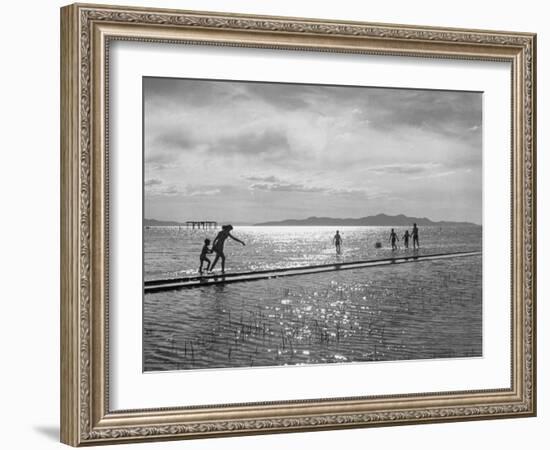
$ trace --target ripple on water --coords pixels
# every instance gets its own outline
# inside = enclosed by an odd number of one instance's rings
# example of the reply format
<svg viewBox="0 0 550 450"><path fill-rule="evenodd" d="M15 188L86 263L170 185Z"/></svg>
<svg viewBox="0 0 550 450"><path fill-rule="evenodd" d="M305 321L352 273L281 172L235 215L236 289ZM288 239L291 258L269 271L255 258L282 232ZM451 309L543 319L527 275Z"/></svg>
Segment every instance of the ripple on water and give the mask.
<svg viewBox="0 0 550 450"><path fill-rule="evenodd" d="M429 261L386 267L353 270L232 284L150 294L144 296L144 354L146 371L232 367L264 366L482 356L482 311L481 256L446 260Z"/></svg>

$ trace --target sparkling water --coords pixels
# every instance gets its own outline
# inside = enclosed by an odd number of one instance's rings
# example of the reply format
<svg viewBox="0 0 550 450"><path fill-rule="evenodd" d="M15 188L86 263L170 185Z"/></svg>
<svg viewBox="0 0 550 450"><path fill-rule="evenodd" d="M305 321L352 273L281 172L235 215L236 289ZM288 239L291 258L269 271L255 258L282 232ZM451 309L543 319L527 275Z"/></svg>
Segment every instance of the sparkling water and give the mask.
<svg viewBox="0 0 550 450"><path fill-rule="evenodd" d="M149 371L356 362L482 356L482 256L413 262L401 265L348 270L242 283L213 285L153 293L144 295L144 370ZM337 256L332 239L336 231L335 227L235 227L232 234L245 242L246 247L228 238L225 245L226 272L235 272L366 260L413 254L411 239L408 251L400 240L398 250L392 251L389 241L390 227L339 227L342 238L342 254ZM194 230L183 227L151 227L144 230L144 269L146 280L197 274L200 252L206 237L213 241L218 230ZM421 254L482 250L482 228L477 226L420 227L419 237ZM394 227L401 240L405 227Z"/></svg>

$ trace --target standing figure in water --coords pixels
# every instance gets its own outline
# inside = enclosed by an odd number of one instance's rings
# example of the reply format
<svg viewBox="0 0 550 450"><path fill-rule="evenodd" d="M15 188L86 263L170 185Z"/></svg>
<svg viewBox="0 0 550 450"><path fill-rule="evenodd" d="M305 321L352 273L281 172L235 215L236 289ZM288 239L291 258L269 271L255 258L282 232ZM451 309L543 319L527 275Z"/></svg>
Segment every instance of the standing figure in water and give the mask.
<svg viewBox="0 0 550 450"><path fill-rule="evenodd" d="M419 249L419 242L418 229L416 223L415 224L414 222L412 231L413 245L413 249Z"/></svg>
<svg viewBox="0 0 550 450"><path fill-rule="evenodd" d="M408 230L406 230L403 236L404 246L407 250L409 248L409 244L410 234Z"/></svg>
<svg viewBox="0 0 550 450"><path fill-rule="evenodd" d="M206 271L208 271L209 270L211 261L210 260L207 256L207 254L213 253L213 251L209 249L210 241L210 239L205 239L204 244L201 251L200 258L200 262L199 273L202 274L203 272L203 263L206 262Z"/></svg>
<svg viewBox="0 0 550 450"><path fill-rule="evenodd" d="M230 233L233 229L232 225L224 225L214 240L212 248L216 255L212 264L210 267L210 271L214 271L213 270L219 258L221 258L222 272L223 274L225 271L225 266L224 243L228 237L240 243L244 246L245 244L243 241L235 237Z"/></svg>
<svg viewBox="0 0 550 450"><path fill-rule="evenodd" d="M337 255L341 254L341 250L342 238L340 234L339 235L339 230L337 230L335 235L333 238L333 242L335 246L336 250Z"/></svg>
<svg viewBox="0 0 550 450"><path fill-rule="evenodd" d="M392 246L392 250L397 250L397 246L396 242L399 240L396 233L392 227L390 235L390 241Z"/></svg>

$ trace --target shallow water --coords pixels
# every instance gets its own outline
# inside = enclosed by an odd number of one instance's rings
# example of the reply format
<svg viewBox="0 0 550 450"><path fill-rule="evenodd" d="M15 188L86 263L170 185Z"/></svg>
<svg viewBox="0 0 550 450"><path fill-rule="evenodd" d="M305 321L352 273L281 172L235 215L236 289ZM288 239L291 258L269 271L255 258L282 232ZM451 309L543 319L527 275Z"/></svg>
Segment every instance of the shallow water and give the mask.
<svg viewBox="0 0 550 450"><path fill-rule="evenodd" d="M376 267L234 284L206 286L144 295L144 367L145 371L284 365L482 356L482 313L481 256L416 262L396 266ZM226 246L228 272L378 258L407 252L402 248L394 253L387 246L388 227L341 227L344 243L342 256L336 256L331 241L335 229L322 227L236 227L234 234L247 242L246 248L232 242ZM201 241L207 233L173 228L145 229L145 270L147 278L158 278L196 272ZM420 233L421 253L481 250L481 227L426 228ZM373 249L376 241L384 242L385 248Z"/></svg>
<svg viewBox="0 0 550 450"><path fill-rule="evenodd" d="M226 263L226 271L256 270L381 258L393 256L397 252L392 252L389 242L390 227L339 227L343 239L342 255L336 255L332 239L336 231L334 227L247 227L236 227L231 233L247 243L244 247L228 238L225 245ZM218 230L197 230L175 227L153 227L144 230L145 279L164 278L196 273L198 269L200 252L206 238L213 241ZM422 253L456 252L456 251L481 250L481 227L475 226L457 227L421 227L419 237ZM400 241L398 254L405 254L404 243ZM400 239L406 228L395 228ZM383 248L375 248L375 242L382 242Z"/></svg>

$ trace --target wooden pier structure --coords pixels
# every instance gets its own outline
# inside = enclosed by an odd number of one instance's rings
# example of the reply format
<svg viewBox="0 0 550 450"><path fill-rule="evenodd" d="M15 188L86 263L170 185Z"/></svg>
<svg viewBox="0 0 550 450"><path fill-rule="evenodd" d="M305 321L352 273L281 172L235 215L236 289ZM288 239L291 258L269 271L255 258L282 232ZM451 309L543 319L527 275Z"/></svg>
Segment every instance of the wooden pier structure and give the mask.
<svg viewBox="0 0 550 450"><path fill-rule="evenodd" d="M217 223L216 221L186 221L185 223L187 228L192 227L192 229L198 228L199 229L203 229L216 228L218 224Z"/></svg>
<svg viewBox="0 0 550 450"><path fill-rule="evenodd" d="M144 282L144 292L149 293L186 288L192 288L239 282L256 281L290 276L305 275L344 270L358 269L424 261L463 257L480 256L482 251L443 253L431 254L413 254L380 259L326 264L255 271L229 273L223 274L219 273L168 279L149 280Z"/></svg>

